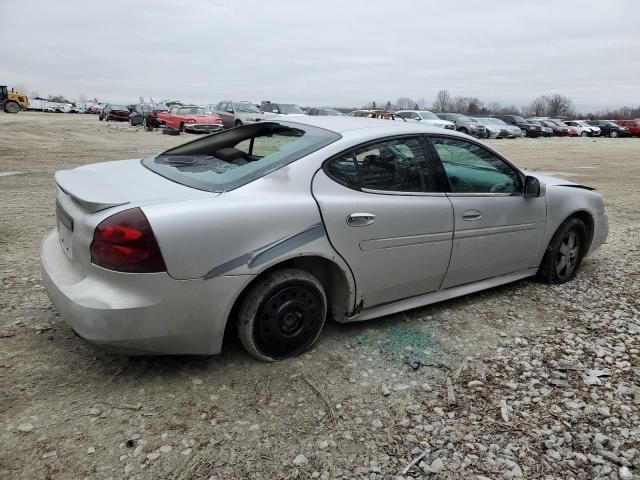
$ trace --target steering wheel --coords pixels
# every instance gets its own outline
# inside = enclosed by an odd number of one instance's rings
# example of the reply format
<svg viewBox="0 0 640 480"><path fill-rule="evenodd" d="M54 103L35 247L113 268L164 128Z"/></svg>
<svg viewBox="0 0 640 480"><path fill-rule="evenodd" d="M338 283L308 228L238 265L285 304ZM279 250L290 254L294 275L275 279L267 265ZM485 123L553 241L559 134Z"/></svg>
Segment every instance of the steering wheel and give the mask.
<svg viewBox="0 0 640 480"><path fill-rule="evenodd" d="M490 192L495 193L502 193L507 192L512 185L512 183L508 181L506 181L495 185L491 187Z"/></svg>
<svg viewBox="0 0 640 480"><path fill-rule="evenodd" d="M473 184L467 180L463 178L456 176L452 176L450 179L451 184L456 187L454 191L459 193L470 192L474 192L475 188Z"/></svg>

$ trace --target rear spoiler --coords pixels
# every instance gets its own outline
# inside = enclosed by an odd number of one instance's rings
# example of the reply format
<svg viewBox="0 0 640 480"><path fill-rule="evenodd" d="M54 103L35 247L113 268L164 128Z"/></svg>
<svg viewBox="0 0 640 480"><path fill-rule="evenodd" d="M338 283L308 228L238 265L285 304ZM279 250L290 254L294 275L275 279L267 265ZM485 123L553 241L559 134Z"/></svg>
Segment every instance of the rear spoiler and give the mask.
<svg viewBox="0 0 640 480"><path fill-rule="evenodd" d="M55 173L55 180L58 187L65 193L92 213L116 206L127 204L129 201L118 197L118 188L105 182L94 173L75 170L62 170Z"/></svg>

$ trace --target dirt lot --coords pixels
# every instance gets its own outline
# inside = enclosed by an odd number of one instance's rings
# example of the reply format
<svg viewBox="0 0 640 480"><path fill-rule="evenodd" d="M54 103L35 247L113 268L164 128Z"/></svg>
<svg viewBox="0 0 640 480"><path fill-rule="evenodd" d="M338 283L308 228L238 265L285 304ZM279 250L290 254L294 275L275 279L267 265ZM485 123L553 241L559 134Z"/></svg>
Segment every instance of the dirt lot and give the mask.
<svg viewBox="0 0 640 480"><path fill-rule="evenodd" d="M221 356L210 358L127 358L100 353L73 334L53 309L39 281L39 241L54 227L54 172L91 162L141 157L191 139L191 135L172 137L99 120L93 115L22 113L0 117L0 479L186 479L391 478L640 478L640 223L639 219L640 139L525 139L492 141L494 146L524 168L554 173L598 188L605 197L611 228L608 244L585 261L576 281L553 287L527 281L362 324L329 325L316 348L298 359L270 365L254 362L237 343L227 342ZM447 405L447 374L457 403ZM425 451L425 456L404 474L405 465Z"/></svg>

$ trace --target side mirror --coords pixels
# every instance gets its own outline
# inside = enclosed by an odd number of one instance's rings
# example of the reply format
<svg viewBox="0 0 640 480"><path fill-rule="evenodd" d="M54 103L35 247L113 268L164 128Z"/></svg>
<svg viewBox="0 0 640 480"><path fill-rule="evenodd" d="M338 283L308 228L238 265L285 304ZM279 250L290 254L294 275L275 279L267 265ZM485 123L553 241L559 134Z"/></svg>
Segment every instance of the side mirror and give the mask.
<svg viewBox="0 0 640 480"><path fill-rule="evenodd" d="M525 177L524 195L526 198L533 197L539 197L541 189L539 180L537 178L530 176Z"/></svg>

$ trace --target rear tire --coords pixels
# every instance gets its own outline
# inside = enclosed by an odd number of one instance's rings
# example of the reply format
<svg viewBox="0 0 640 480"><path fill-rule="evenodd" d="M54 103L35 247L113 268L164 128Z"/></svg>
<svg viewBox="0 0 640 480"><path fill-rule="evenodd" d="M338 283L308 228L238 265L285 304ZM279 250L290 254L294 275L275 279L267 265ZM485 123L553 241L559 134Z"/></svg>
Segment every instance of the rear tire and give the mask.
<svg viewBox="0 0 640 480"><path fill-rule="evenodd" d="M241 342L250 355L261 361L271 362L297 356L312 347L322 332L327 317L327 302L323 287L316 277L302 270L296 269L281 269L267 274L250 289L242 301L238 313L238 332Z"/></svg>
<svg viewBox="0 0 640 480"><path fill-rule="evenodd" d="M586 252L587 230L585 224L579 219L574 217L566 220L557 230L548 246L538 271L538 278L545 283L556 284L561 284L572 280L580 266L582 260Z"/></svg>

